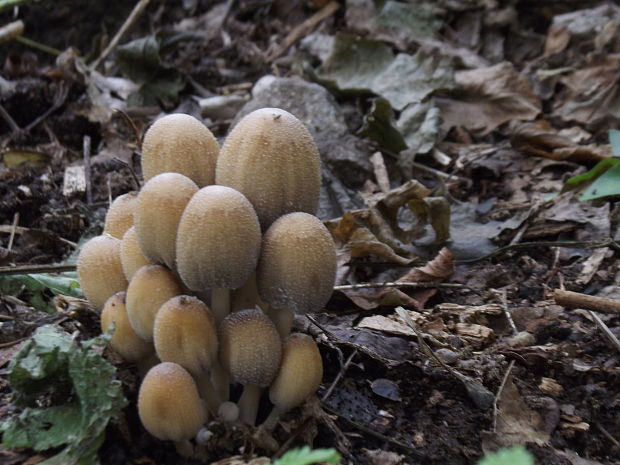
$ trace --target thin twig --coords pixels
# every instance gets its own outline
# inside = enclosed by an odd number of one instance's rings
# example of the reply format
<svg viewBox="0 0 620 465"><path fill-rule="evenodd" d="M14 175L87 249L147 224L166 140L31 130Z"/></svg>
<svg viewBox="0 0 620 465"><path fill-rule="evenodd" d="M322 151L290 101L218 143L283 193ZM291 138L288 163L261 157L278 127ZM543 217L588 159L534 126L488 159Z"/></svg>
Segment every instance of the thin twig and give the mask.
<svg viewBox="0 0 620 465"><path fill-rule="evenodd" d="M0 348L5 348L10 347L19 343L27 340L28 338L29 337L24 337L19 339L0 344Z"/></svg>
<svg viewBox="0 0 620 465"><path fill-rule="evenodd" d="M63 53L62 51L44 44L38 42L28 38L22 35L15 38L16 41L35 49L49 54L53 56L59 56Z"/></svg>
<svg viewBox="0 0 620 465"><path fill-rule="evenodd" d="M1 103L0 105L0 115L10 127L13 133L17 133L21 132L21 129L14 120Z"/></svg>
<svg viewBox="0 0 620 465"><path fill-rule="evenodd" d="M510 374L515 363L512 359L504 375L501 383L493 403L493 432L496 432L497 426L498 402L501 395L503 391Z"/></svg>
<svg viewBox="0 0 620 465"><path fill-rule="evenodd" d="M566 308L579 308L593 311L605 314L613 314L620 315L620 300L613 299L589 295L560 289L556 289L554 292L554 297L556 304L560 305Z"/></svg>
<svg viewBox="0 0 620 465"><path fill-rule="evenodd" d="M415 288L446 288L459 289L468 288L465 285L457 283L443 283L421 282L385 282L381 283L364 283L334 286L334 291L339 291L363 289L380 288L402 287Z"/></svg>
<svg viewBox="0 0 620 465"><path fill-rule="evenodd" d="M356 348L349 356L341 367L339 372L334 379L322 397L320 402L324 403L329 397L332 393L336 386L340 380L344 375L351 363L353 359L358 353L357 349Z"/></svg>
<svg viewBox="0 0 620 465"><path fill-rule="evenodd" d="M100 65L116 47L126 32L136 21L149 4L151 0L139 0L126 20L114 37L96 60L91 65L91 70L96 70Z"/></svg>
<svg viewBox="0 0 620 465"><path fill-rule="evenodd" d="M619 352L620 350L620 342L609 328L600 318L597 314L591 311L587 311L592 319L593 319L595 323L603 333L610 343L616 347Z"/></svg>
<svg viewBox="0 0 620 465"><path fill-rule="evenodd" d="M9 253L12 249L13 244L16 233L17 226L19 221L19 211L14 214L13 222L11 228L11 230L7 249L8 249Z"/></svg>
<svg viewBox="0 0 620 465"><path fill-rule="evenodd" d="M30 274L39 273L62 272L71 272L76 271L76 265L44 264L46 265L32 265L10 266L4 266L0 267L0 275L9 275Z"/></svg>
<svg viewBox="0 0 620 465"><path fill-rule="evenodd" d="M600 431L616 446L614 447L620 448L620 442L609 433L599 422L595 422L595 424Z"/></svg>
<svg viewBox="0 0 620 465"><path fill-rule="evenodd" d="M83 151L84 173L86 188L86 199L87 205L91 205L93 200L92 196L91 165L91 139L89 135L84 135L83 140Z"/></svg>
<svg viewBox="0 0 620 465"><path fill-rule="evenodd" d="M516 334L519 332L510 313L508 309L506 289L501 289L496 291L499 295L500 299L500 304L505 315L514 334Z"/></svg>
<svg viewBox="0 0 620 465"><path fill-rule="evenodd" d="M29 231L34 231L47 232L38 229L30 228L25 227L0 225L0 233L7 233L11 234L14 230L16 234L23 234ZM67 239L61 237L55 236L56 239L74 248L77 248L77 244Z"/></svg>

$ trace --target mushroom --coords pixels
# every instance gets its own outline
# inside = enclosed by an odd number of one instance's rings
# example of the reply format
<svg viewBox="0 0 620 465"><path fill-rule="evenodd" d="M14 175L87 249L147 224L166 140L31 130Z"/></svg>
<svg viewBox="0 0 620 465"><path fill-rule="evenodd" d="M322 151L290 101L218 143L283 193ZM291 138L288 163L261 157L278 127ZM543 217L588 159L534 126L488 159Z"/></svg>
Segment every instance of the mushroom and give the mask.
<svg viewBox="0 0 620 465"><path fill-rule="evenodd" d="M176 239L178 224L184 209L192 196L198 191L198 186L188 177L178 173L161 173L148 180L138 195L134 218L136 232L141 249L146 257L154 263L162 263L174 270L176 266L175 261Z"/></svg>
<svg viewBox="0 0 620 465"><path fill-rule="evenodd" d="M148 432L159 439L174 441L179 453L186 457L191 456L193 448L189 442L198 432L207 419L206 411L203 403L199 396L195 382L189 373L179 365L171 362L163 362L150 369L143 381L140 388L138 398L138 411L141 422Z"/></svg>
<svg viewBox="0 0 620 465"><path fill-rule="evenodd" d="M220 326L219 333L220 339L220 361L222 365L230 374L233 380L245 386L238 402L240 419L250 425L254 425L258 409L258 405L263 388L270 385L278 371L281 359L282 343L277 331L270 319L261 311L257 309L247 309L232 313L226 317Z"/></svg>
<svg viewBox="0 0 620 465"><path fill-rule="evenodd" d="M123 271L127 280L130 281L136 271L142 267L153 263L146 258L139 245L134 226L131 226L123 236L122 239L120 251L121 262Z"/></svg>
<svg viewBox="0 0 620 465"><path fill-rule="evenodd" d="M145 365L151 362L154 351L153 344L146 342L137 335L131 326L128 318L125 304L126 292L122 291L111 296L106 302L101 313L101 326L102 332L107 331L113 323L114 325L114 331L109 345L125 360L132 363L136 363L141 371L146 372Z"/></svg>
<svg viewBox="0 0 620 465"><path fill-rule="evenodd" d="M141 163L145 182L158 174L168 172L180 173L190 178L200 187L206 186L214 183L216 161L219 151L219 145L211 132L202 122L190 115L177 113L165 116L156 121L147 131L143 139Z"/></svg>
<svg viewBox="0 0 620 465"><path fill-rule="evenodd" d="M317 346L312 337L301 333L290 334L285 343L282 355L282 360L279 372L269 388L269 396L274 408L263 424L264 427L270 430L274 428L278 419L282 414L304 402L309 397L316 392L321 382L323 374L323 368L321 356Z"/></svg>
<svg viewBox="0 0 620 465"><path fill-rule="evenodd" d="M182 280L189 289L199 292L212 289L211 310L219 324L229 312L230 300L229 290L240 287L254 271L257 263L261 239L260 227L253 207L244 196L232 188L215 185L202 188L191 198L182 215L177 232L177 270Z"/></svg>
<svg viewBox="0 0 620 465"><path fill-rule="evenodd" d="M80 284L85 297L96 307L101 309L109 297L119 291L127 290L127 281L122 269L120 254L121 241L109 235L101 235L91 239L82 247L77 260L77 271Z"/></svg>
<svg viewBox="0 0 620 465"><path fill-rule="evenodd" d="M248 198L256 210L262 229L266 230L275 219L289 212L300 211L315 213L317 209L320 189L320 159L318 151L310 133L298 119L287 111L275 108L265 108L254 111L243 118L233 129L227 137L218 158L216 170L216 183L237 189Z"/></svg>
<svg viewBox="0 0 620 465"><path fill-rule="evenodd" d="M319 219L307 213L295 212L281 217L273 223L264 235L257 272L257 284L259 296L269 307L267 312L274 322L283 340L289 334L294 313L303 314L320 310L328 301L333 291L337 267L335 245L330 233Z"/></svg>
<svg viewBox="0 0 620 465"><path fill-rule="evenodd" d="M129 192L115 198L111 204L106 214L103 232L108 234L116 238L121 239L125 233L133 224L133 216L136 203L137 192Z"/></svg>
<svg viewBox="0 0 620 465"><path fill-rule="evenodd" d="M160 265L148 265L139 269L134 275L127 289L126 306L130 323L136 333L143 339L149 342L153 341L153 328L156 315L162 305L173 297L183 294L182 287L170 270Z"/></svg>
<svg viewBox="0 0 620 465"><path fill-rule="evenodd" d="M219 395L215 390L209 377L209 373L214 363L217 363L217 352L218 348L217 331L214 318L206 305L195 297L181 295L172 298L163 304L157 313L154 324L154 342L156 351L161 361L175 362L192 374L207 405L212 414L216 415L221 402Z"/></svg>

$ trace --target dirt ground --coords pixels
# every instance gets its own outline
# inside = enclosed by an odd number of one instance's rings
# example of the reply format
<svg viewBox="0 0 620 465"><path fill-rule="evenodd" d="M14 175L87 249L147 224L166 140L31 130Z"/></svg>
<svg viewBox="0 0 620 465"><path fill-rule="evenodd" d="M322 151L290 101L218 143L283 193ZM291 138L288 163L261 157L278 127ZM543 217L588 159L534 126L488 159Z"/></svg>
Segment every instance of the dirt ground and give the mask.
<svg viewBox="0 0 620 465"><path fill-rule="evenodd" d="M337 138L319 146L330 200L321 205L321 215L338 245L338 286L324 312L296 318L295 329L315 336L325 363L323 381L316 398L287 415L270 442L229 430L211 449L210 462L241 454L273 457L298 444L337 448L346 464L474 464L490 449L524 443L539 464L620 464L620 345L620 316L560 306L553 297L557 288L619 300L618 246L620 213L616 197L595 202L579 200L580 191L561 192L566 180L611 155L607 131L620 127L616 110L620 61L620 12L617 6L601 2L505 2L452 0L436 2L434 41L416 40L367 24L360 19L373 2L343 2L314 25L307 22L328 7L321 1L151 2L120 43L158 34L160 53L133 69L113 52L96 78L84 71L83 61L96 58L134 8L130 3L68 1L59 6L45 0L18 7L28 38L64 53L59 58L15 40L1 44L1 104L6 115L0 119L0 278L10 276L7 267L49 265L74 263L74 252L86 239L100 233L110 199L140 187L140 135L160 113L185 112L200 116L221 142L247 101L261 102L254 86L265 74L319 83L343 130ZM433 105L442 111L442 120L428 150L418 140L401 152L360 130L367 124L375 92L346 90L336 64L310 47L343 31L359 33L405 55L427 48L435 58L449 56L456 76L454 85L433 88ZM0 305L0 420L17 415L8 381L8 362L37 326L51 321L87 340L99 332L96 313L79 321L34 310L27 287L3 289ZM182 463L173 446L153 438L140 425L135 405L139 382L136 370L106 348L105 354L117 367L129 405L108 427L99 457L104 465ZM68 167L83 166L85 135L89 138L91 177L86 188L70 188ZM0 449L0 464L36 464L51 452ZM594 30L558 18L575 12L598 23ZM304 105L285 92L273 93L266 100L297 108ZM229 103L208 113L199 100L224 95ZM345 286L367 282L419 284L356 289ZM314 121L316 134L333 134L313 120L311 106L303 122ZM14 20L13 10L0 13L3 24ZM263 398L259 419L268 415L269 402ZM307 84L278 80L282 88ZM369 162L372 153L380 153L381 163ZM55 293L47 290L42 297L50 303ZM415 150L404 166L401 155ZM401 309L412 321L411 326L396 310ZM410 137L425 133L420 124ZM278 49L292 37L290 48ZM334 152L350 150L339 159Z"/></svg>

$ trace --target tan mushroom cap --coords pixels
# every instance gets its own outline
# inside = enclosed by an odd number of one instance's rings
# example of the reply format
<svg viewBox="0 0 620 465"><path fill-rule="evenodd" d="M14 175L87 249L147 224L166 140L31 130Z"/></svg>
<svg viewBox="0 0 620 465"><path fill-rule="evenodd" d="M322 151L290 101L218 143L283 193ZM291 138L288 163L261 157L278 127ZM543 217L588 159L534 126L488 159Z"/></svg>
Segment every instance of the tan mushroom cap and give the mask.
<svg viewBox="0 0 620 465"><path fill-rule="evenodd" d="M179 113L165 116L156 121L147 131L143 139L141 161L144 178L147 181L158 174L168 172L180 173L190 178L200 187L213 184L215 177L215 168L219 150L219 144L209 129L201 122L193 116Z"/></svg>
<svg viewBox="0 0 620 465"><path fill-rule="evenodd" d="M257 285L260 298L274 308L289 308L300 314L319 311L328 301L333 291L337 267L335 245L329 232L319 219L307 213L295 212L277 219L265 233L257 273Z"/></svg>
<svg viewBox="0 0 620 465"><path fill-rule="evenodd" d="M248 279L255 269L259 253L261 238L260 228L256 214L251 204L242 194L228 187L214 185L202 188L191 198L180 220L177 235L177 268L179 275L188 288L195 291L218 288L225 289L234 289L239 287Z"/></svg>
<svg viewBox="0 0 620 465"><path fill-rule="evenodd" d="M148 265L139 269L134 275L127 289L126 302L127 313L132 327L139 337L149 342L153 341L153 328L156 315L161 306L170 299L183 293L182 287L171 271L160 265Z"/></svg>
<svg viewBox="0 0 620 465"><path fill-rule="evenodd" d="M77 264L78 279L85 297L96 307L101 309L109 297L119 291L127 290L127 281L122 269L120 254L121 240L108 235L101 235L91 239L83 246L78 257Z"/></svg>
<svg viewBox="0 0 620 465"><path fill-rule="evenodd" d="M134 227L132 225L123 236L120 249L122 269L127 280L130 281L136 271L142 267L153 263L146 258L139 245Z"/></svg>
<svg viewBox="0 0 620 465"><path fill-rule="evenodd" d="M138 413L144 427L154 436L162 440L182 441L193 438L206 420L206 412L194 381L190 374L178 364L167 362L163 362L151 368L145 377L139 390L138 405Z"/></svg>
<svg viewBox="0 0 620 465"><path fill-rule="evenodd" d="M204 372L209 371L217 356L218 344L215 320L208 308L203 302L194 297L183 295L174 297L163 304L157 313L154 325L154 343L159 358L163 361L174 362L182 366L196 377Z"/></svg>
<svg viewBox="0 0 620 465"><path fill-rule="evenodd" d="M306 399L316 392L321 382L323 374L323 367L321 355L315 342L311 337L305 334L295 333L288 337L284 345L280 370L270 387L269 394L271 402L284 412L299 405Z"/></svg>
<svg viewBox="0 0 620 465"><path fill-rule="evenodd" d="M277 108L265 108L254 111L243 118L233 129L227 137L220 153L216 169L216 183L235 188L246 196L255 208L264 231L276 218L290 212L302 211L314 214L317 210L320 190L320 157L312 136L303 124L294 116L288 112Z"/></svg>
<svg viewBox="0 0 620 465"><path fill-rule="evenodd" d="M150 178L142 188L138 196L134 217L136 232L141 249L149 260L155 263L165 263L170 269L175 269L176 243L177 228L182 214L191 197L198 191L198 186L188 177L178 173L163 173Z"/></svg>
<svg viewBox="0 0 620 465"><path fill-rule="evenodd" d="M227 316L220 326L219 334L220 338L220 361L223 367L230 373L232 378L241 384L265 387L271 384L277 373L280 366L282 347L281 339L275 327L268 317L261 311L257 309L250 309L235 312Z"/></svg>
<svg viewBox="0 0 620 465"><path fill-rule="evenodd" d="M134 218L133 220L134 211L136 206L137 192L130 192L119 196L114 199L109 208L105 218L104 228L104 232L116 238L121 239L125 233L133 224Z"/></svg>
<svg viewBox="0 0 620 465"><path fill-rule="evenodd" d="M101 326L102 332L108 331L110 325L114 323L115 327L113 335L110 341L111 347L120 354L123 359L129 362L135 363L145 358L154 352L153 345L141 339L135 332L131 326L128 318L125 303L126 292L118 292L109 298L106 302L101 313Z"/></svg>

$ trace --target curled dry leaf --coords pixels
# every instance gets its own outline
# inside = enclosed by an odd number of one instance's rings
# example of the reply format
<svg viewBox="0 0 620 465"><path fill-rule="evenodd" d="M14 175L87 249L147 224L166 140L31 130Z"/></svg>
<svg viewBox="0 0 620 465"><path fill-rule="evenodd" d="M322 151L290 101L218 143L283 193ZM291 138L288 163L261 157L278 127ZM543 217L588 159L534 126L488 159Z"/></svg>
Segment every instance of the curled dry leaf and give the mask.
<svg viewBox="0 0 620 465"><path fill-rule="evenodd" d="M541 110L541 102L534 93L526 77L520 74L510 62L504 62L489 67L457 72L454 77L460 90L460 98L437 98L437 102L442 112L445 130L459 125L481 136L486 135L502 124L514 120L530 120L535 118Z"/></svg>

